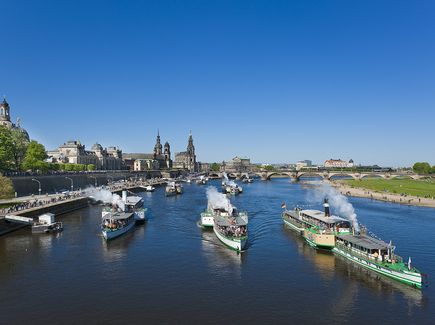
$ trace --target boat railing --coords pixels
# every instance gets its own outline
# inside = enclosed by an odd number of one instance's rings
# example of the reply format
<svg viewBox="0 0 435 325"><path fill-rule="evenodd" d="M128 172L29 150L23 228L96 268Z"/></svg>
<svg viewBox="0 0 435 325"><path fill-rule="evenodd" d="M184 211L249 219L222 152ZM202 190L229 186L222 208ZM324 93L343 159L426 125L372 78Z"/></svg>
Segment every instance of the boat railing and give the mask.
<svg viewBox="0 0 435 325"><path fill-rule="evenodd" d="M383 267L389 268L390 265L397 264L403 264L403 260L402 256L394 255L393 261L387 260L383 261L379 261L377 258L368 256L368 254L352 248L353 247L348 247L344 244L342 243L336 242L336 246L340 247L339 248L339 249L344 250L354 255L363 259L368 262L376 264ZM403 272L403 270L401 269L395 269L395 271ZM413 270L417 270L414 267Z"/></svg>

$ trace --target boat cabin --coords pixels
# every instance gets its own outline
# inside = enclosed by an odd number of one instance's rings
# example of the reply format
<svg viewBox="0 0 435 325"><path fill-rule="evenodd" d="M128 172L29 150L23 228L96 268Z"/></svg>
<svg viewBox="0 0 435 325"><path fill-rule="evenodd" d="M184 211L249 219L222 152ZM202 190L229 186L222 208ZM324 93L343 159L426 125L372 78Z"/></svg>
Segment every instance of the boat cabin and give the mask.
<svg viewBox="0 0 435 325"><path fill-rule="evenodd" d="M134 221L134 214L132 213L127 213L121 212L123 213L109 213L104 216L102 222L102 226L103 230L110 231L116 230L124 227Z"/></svg>
<svg viewBox="0 0 435 325"><path fill-rule="evenodd" d="M374 260L380 262L393 262L391 263L399 262L400 256L393 256L394 247L381 240L365 235L352 235L340 235L336 236L336 245L340 247L340 248L344 248L354 253L361 255L366 258Z"/></svg>
<svg viewBox="0 0 435 325"><path fill-rule="evenodd" d="M351 233L351 227L350 222L346 219L333 215L328 215L321 211L317 210L300 210L299 213L300 220L301 220L315 227L317 227L321 230L327 230L338 233Z"/></svg>

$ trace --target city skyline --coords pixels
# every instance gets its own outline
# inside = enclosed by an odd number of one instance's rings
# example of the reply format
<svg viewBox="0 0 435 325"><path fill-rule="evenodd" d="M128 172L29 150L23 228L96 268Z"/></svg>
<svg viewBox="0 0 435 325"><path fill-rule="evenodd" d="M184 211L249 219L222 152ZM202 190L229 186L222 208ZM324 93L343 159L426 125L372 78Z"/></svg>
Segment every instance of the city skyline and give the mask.
<svg viewBox="0 0 435 325"><path fill-rule="evenodd" d="M319 164L330 158L353 159L356 163L389 166L409 166L418 161L435 162L435 152L425 149L435 135L432 125L435 118L434 65L435 47L431 33L435 26L430 14L435 8L432 2L411 3L392 1L362 4L339 2L309 4L302 2L182 2L148 3L130 2L127 6L117 2L29 3L19 6L15 1L1 3L4 26L0 34L6 49L0 53L3 77L0 81L0 93L7 96L14 122L18 116L31 138L42 142L49 151L69 140L79 140L89 146L96 142L120 147L125 152L150 152L159 128L163 141L170 141L173 153L185 150L189 129L193 133L199 161L210 162L228 160L235 156L249 156L253 162L278 163L309 159Z"/></svg>

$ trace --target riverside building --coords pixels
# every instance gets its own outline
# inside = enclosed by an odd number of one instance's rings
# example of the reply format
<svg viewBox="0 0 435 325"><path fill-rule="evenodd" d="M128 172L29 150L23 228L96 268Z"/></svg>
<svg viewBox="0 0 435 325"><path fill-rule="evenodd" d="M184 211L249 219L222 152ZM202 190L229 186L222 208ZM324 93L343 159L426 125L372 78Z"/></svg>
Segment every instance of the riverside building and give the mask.
<svg viewBox="0 0 435 325"><path fill-rule="evenodd" d="M81 144L81 142L77 140L72 140L66 142L55 150L49 151L47 153L50 161L54 163L66 163L75 164L94 165L96 170L119 170L123 169L122 152L119 148L112 146L103 149L102 145L97 143L92 146L90 150L86 150L85 145Z"/></svg>

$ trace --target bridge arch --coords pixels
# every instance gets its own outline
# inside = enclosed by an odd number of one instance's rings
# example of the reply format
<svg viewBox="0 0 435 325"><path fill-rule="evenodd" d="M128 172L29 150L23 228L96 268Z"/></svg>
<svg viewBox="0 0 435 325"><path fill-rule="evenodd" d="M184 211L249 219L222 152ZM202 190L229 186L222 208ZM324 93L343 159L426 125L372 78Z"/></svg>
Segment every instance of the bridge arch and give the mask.
<svg viewBox="0 0 435 325"><path fill-rule="evenodd" d="M361 179L376 178L377 179L381 178L386 179L388 178L387 175L383 174L361 174L360 176L360 180Z"/></svg>
<svg viewBox="0 0 435 325"><path fill-rule="evenodd" d="M276 172L272 172L267 174L267 180L270 180L272 176L281 176L290 178L294 178L294 175L292 173L286 172L282 172L278 171Z"/></svg>
<svg viewBox="0 0 435 325"><path fill-rule="evenodd" d="M319 178L323 179L325 178L323 174L322 173L314 172L301 172L303 173L298 173L297 178L295 179L300 180L302 178Z"/></svg>
<svg viewBox="0 0 435 325"><path fill-rule="evenodd" d="M328 180L341 179L346 178L350 179L350 178L354 179L358 179L358 178L355 174L342 172L337 172L339 173L330 173L328 176Z"/></svg>

